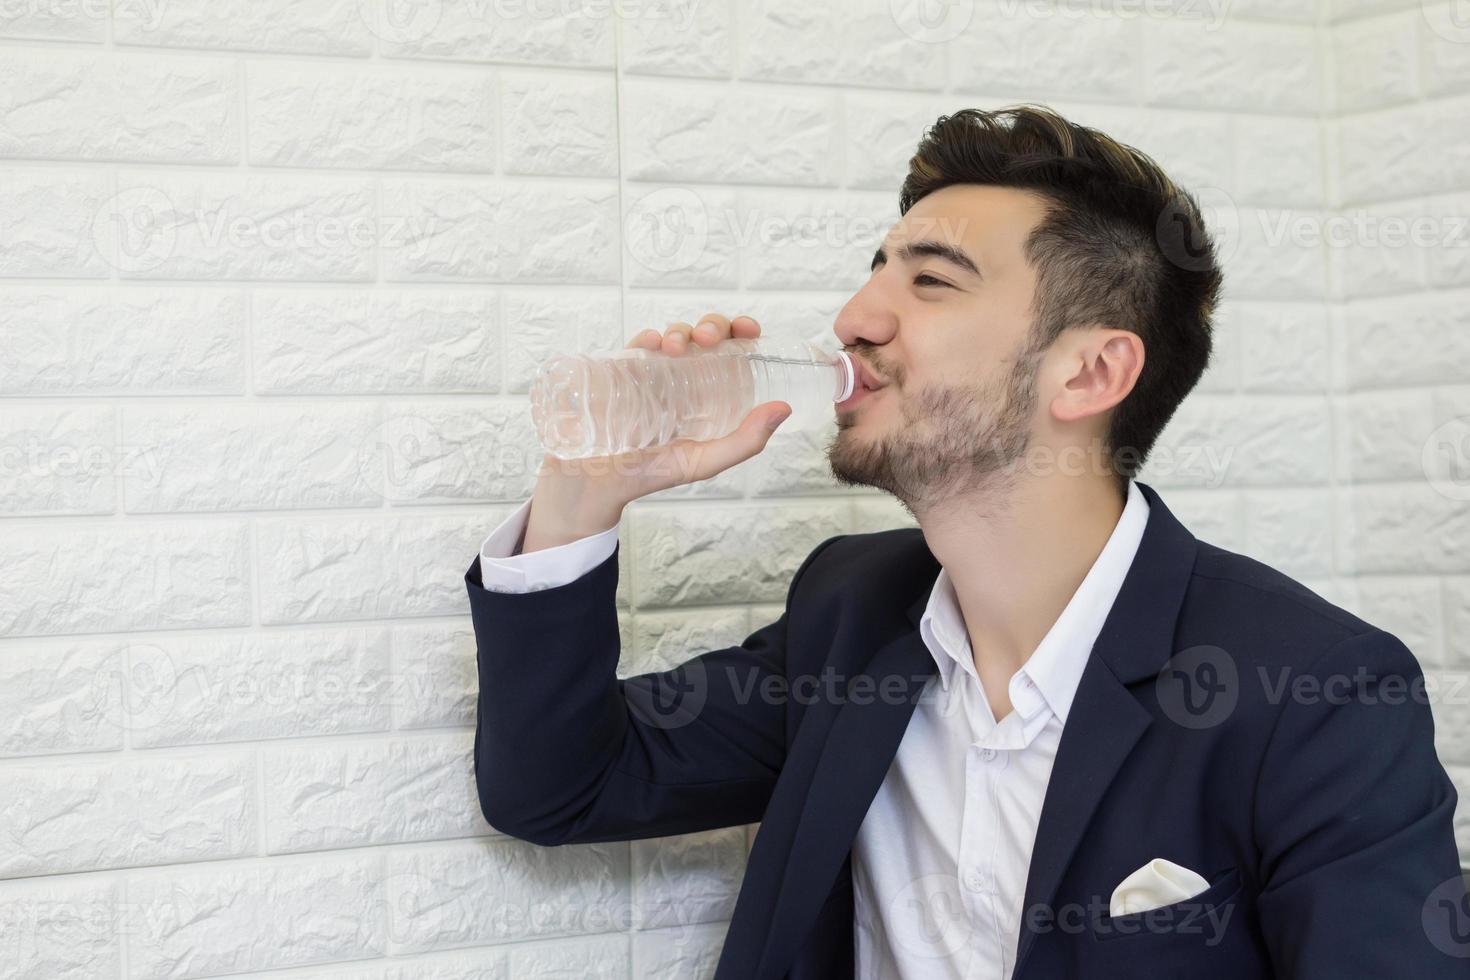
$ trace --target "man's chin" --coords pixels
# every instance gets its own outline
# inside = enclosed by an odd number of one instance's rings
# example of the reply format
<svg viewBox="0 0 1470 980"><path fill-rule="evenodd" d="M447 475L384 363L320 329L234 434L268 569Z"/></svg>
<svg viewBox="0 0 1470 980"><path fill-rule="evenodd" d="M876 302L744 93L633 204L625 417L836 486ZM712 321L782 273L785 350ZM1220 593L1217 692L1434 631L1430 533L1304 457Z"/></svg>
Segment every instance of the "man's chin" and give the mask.
<svg viewBox="0 0 1470 980"><path fill-rule="evenodd" d="M832 477L839 485L890 490L887 475L891 469L890 461L885 458L885 450L875 445L867 433L856 433L841 428L828 448L827 459Z"/></svg>

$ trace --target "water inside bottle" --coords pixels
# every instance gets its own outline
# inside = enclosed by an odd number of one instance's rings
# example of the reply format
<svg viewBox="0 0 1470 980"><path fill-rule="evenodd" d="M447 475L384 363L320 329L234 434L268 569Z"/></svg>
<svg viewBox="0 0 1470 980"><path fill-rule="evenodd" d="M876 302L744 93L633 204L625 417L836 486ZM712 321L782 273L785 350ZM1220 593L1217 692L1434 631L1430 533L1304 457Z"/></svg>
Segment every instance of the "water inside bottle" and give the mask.
<svg viewBox="0 0 1470 980"><path fill-rule="evenodd" d="M755 405L778 399L790 403L797 425L831 417L833 399L841 396L816 381L810 350L732 337L715 348L694 347L672 356L637 347L592 359L577 355L559 355L547 360L532 390L532 417L544 445L556 445L555 454L567 458L612 454L660 445L676 439L709 440L731 433ZM841 393L850 371L839 363L834 383Z"/></svg>

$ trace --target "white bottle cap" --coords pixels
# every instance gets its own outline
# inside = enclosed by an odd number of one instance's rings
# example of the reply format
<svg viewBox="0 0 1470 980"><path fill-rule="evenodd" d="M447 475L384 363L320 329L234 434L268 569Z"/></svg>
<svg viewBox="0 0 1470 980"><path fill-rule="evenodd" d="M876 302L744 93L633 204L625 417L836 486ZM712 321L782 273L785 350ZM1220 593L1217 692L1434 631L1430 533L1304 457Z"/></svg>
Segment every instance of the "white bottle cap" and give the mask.
<svg viewBox="0 0 1470 980"><path fill-rule="evenodd" d="M838 351L837 357L845 368L845 381L842 393L833 402L839 402L847 400L853 393L855 386L855 367L849 354L845 351Z"/></svg>

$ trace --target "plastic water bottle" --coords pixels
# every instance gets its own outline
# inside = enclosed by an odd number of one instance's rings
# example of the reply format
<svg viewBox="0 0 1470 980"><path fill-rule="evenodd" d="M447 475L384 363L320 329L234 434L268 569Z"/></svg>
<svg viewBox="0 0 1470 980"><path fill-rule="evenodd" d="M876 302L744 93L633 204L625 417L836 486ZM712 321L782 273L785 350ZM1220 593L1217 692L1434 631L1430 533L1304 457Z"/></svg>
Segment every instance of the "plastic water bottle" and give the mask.
<svg viewBox="0 0 1470 980"><path fill-rule="evenodd" d="M850 396L856 383L854 364L845 351L830 352L812 341L786 341L763 338L730 338L708 348L691 343L685 352L674 356L637 347L610 354L565 354L553 356L541 365L530 388L531 412L539 440L547 452L564 459L608 455L658 446L682 438L709 440L731 433L756 404L778 400L790 403L793 412L782 427L807 428L834 417L833 404Z"/></svg>

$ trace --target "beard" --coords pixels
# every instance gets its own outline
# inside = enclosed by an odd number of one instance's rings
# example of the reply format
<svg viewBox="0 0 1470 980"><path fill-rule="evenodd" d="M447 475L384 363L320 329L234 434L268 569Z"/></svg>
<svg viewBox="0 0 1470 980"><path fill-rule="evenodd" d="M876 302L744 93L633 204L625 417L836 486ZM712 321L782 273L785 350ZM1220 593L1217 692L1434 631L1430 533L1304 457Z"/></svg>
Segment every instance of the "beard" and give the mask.
<svg viewBox="0 0 1470 980"><path fill-rule="evenodd" d="M1014 465L1027 451L1036 394L1036 367L1042 351L1027 347L1007 376L975 385L931 385L909 394L898 402L901 420L882 434L869 437L850 432L862 407L838 419L838 432L825 451L833 477L840 485L873 487L892 494L914 518L941 501L978 490L1003 491L1015 480Z"/></svg>

